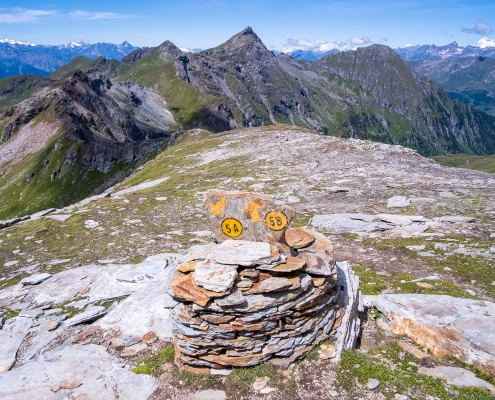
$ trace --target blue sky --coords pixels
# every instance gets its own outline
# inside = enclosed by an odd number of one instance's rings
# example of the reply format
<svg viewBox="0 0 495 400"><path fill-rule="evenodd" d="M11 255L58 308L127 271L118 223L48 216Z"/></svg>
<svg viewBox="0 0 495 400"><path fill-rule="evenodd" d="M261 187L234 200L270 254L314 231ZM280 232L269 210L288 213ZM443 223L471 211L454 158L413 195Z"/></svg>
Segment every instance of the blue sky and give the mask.
<svg viewBox="0 0 495 400"><path fill-rule="evenodd" d="M92 43L100 41L120 43L126 40L137 46L155 46L168 39L180 47L207 48L216 46L247 26L251 26L268 48L281 49L289 43L296 47L299 42L309 47L320 45L317 41L345 46L381 43L396 47L406 44L446 44L455 40L462 45L472 44L484 36L495 38L495 2L483 0L383 1L263 0L234 0L130 1L126 0L114 1L94 0L78 1L56 0L42 1L2 0L0 7L0 37L43 44L61 44L82 39Z"/></svg>

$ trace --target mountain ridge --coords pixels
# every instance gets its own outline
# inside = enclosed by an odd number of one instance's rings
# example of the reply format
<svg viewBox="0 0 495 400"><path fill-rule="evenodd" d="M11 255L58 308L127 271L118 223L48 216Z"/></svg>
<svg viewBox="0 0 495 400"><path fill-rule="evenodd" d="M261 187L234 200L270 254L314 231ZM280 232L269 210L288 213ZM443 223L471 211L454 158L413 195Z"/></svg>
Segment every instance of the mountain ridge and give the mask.
<svg viewBox="0 0 495 400"><path fill-rule="evenodd" d="M363 139L411 147L426 155L449 153L493 154L495 150L495 120L471 106L450 99L438 85L410 69L397 53L384 45L374 45L354 51L331 54L315 62L299 60L284 54L274 55L249 27L216 47L196 53L185 53L168 40L153 48L137 49L119 61L100 58L92 60L80 57L45 78L33 76L0 80L0 89L4 87L4 113L0 115L1 148L14 152L35 136L46 137L34 151L22 157L1 160L0 188L7 194L0 205L0 216L12 215L23 209L66 205L78 197L103 190L108 184L173 142L173 138L183 130L197 128L220 132L239 128L283 124L295 125L327 135ZM37 195L46 195L46 201L34 200ZM69 186L77 184L77 196Z"/></svg>

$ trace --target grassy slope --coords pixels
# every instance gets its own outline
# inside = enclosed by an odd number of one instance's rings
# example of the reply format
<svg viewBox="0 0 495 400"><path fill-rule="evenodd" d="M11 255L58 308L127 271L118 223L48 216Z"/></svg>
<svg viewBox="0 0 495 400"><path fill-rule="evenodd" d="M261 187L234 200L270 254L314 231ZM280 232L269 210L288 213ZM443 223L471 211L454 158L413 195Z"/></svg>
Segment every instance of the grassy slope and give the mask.
<svg viewBox="0 0 495 400"><path fill-rule="evenodd" d="M432 157L435 161L442 165L447 166L459 168L467 168L481 171L491 173L495 173L495 156L477 156L466 154L458 154L454 155L448 155Z"/></svg>
<svg viewBox="0 0 495 400"><path fill-rule="evenodd" d="M39 89L44 86L49 82L47 78L37 75L25 75L21 76L14 76L2 79L0 79L0 114L16 104L26 99Z"/></svg>

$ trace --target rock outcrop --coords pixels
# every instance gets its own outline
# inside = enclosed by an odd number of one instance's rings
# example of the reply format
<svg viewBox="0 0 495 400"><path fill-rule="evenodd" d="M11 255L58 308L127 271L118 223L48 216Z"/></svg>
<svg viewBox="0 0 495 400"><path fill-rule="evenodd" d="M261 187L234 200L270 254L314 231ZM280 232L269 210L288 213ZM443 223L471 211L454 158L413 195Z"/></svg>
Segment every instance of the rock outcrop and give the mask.
<svg viewBox="0 0 495 400"><path fill-rule="evenodd" d="M417 343L428 348L434 356L452 355L464 361L474 365L484 372L495 378L495 329L492 318L495 314L495 304L488 301L480 301L441 295L403 294L384 294L377 296L365 296L364 303L370 307L375 307L384 315L380 322L381 327L396 334L406 334Z"/></svg>

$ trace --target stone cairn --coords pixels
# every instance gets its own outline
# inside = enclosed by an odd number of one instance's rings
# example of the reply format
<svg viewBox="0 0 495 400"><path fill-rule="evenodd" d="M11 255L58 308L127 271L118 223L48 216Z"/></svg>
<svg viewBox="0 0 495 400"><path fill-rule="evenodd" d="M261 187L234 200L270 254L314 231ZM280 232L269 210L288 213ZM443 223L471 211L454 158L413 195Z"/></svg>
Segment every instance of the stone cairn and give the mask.
<svg viewBox="0 0 495 400"><path fill-rule="evenodd" d="M338 302L340 286L331 242L322 234L302 228L287 229L296 211L291 207L275 204L270 196L258 194L209 190L205 202L218 243L193 246L181 257L176 276L171 282L173 294L180 302L172 311L171 322L176 352L176 362L180 368L199 373L219 373L229 367L251 366L267 361L283 366L303 357L318 343L329 338L333 339L344 312L343 306Z"/></svg>

